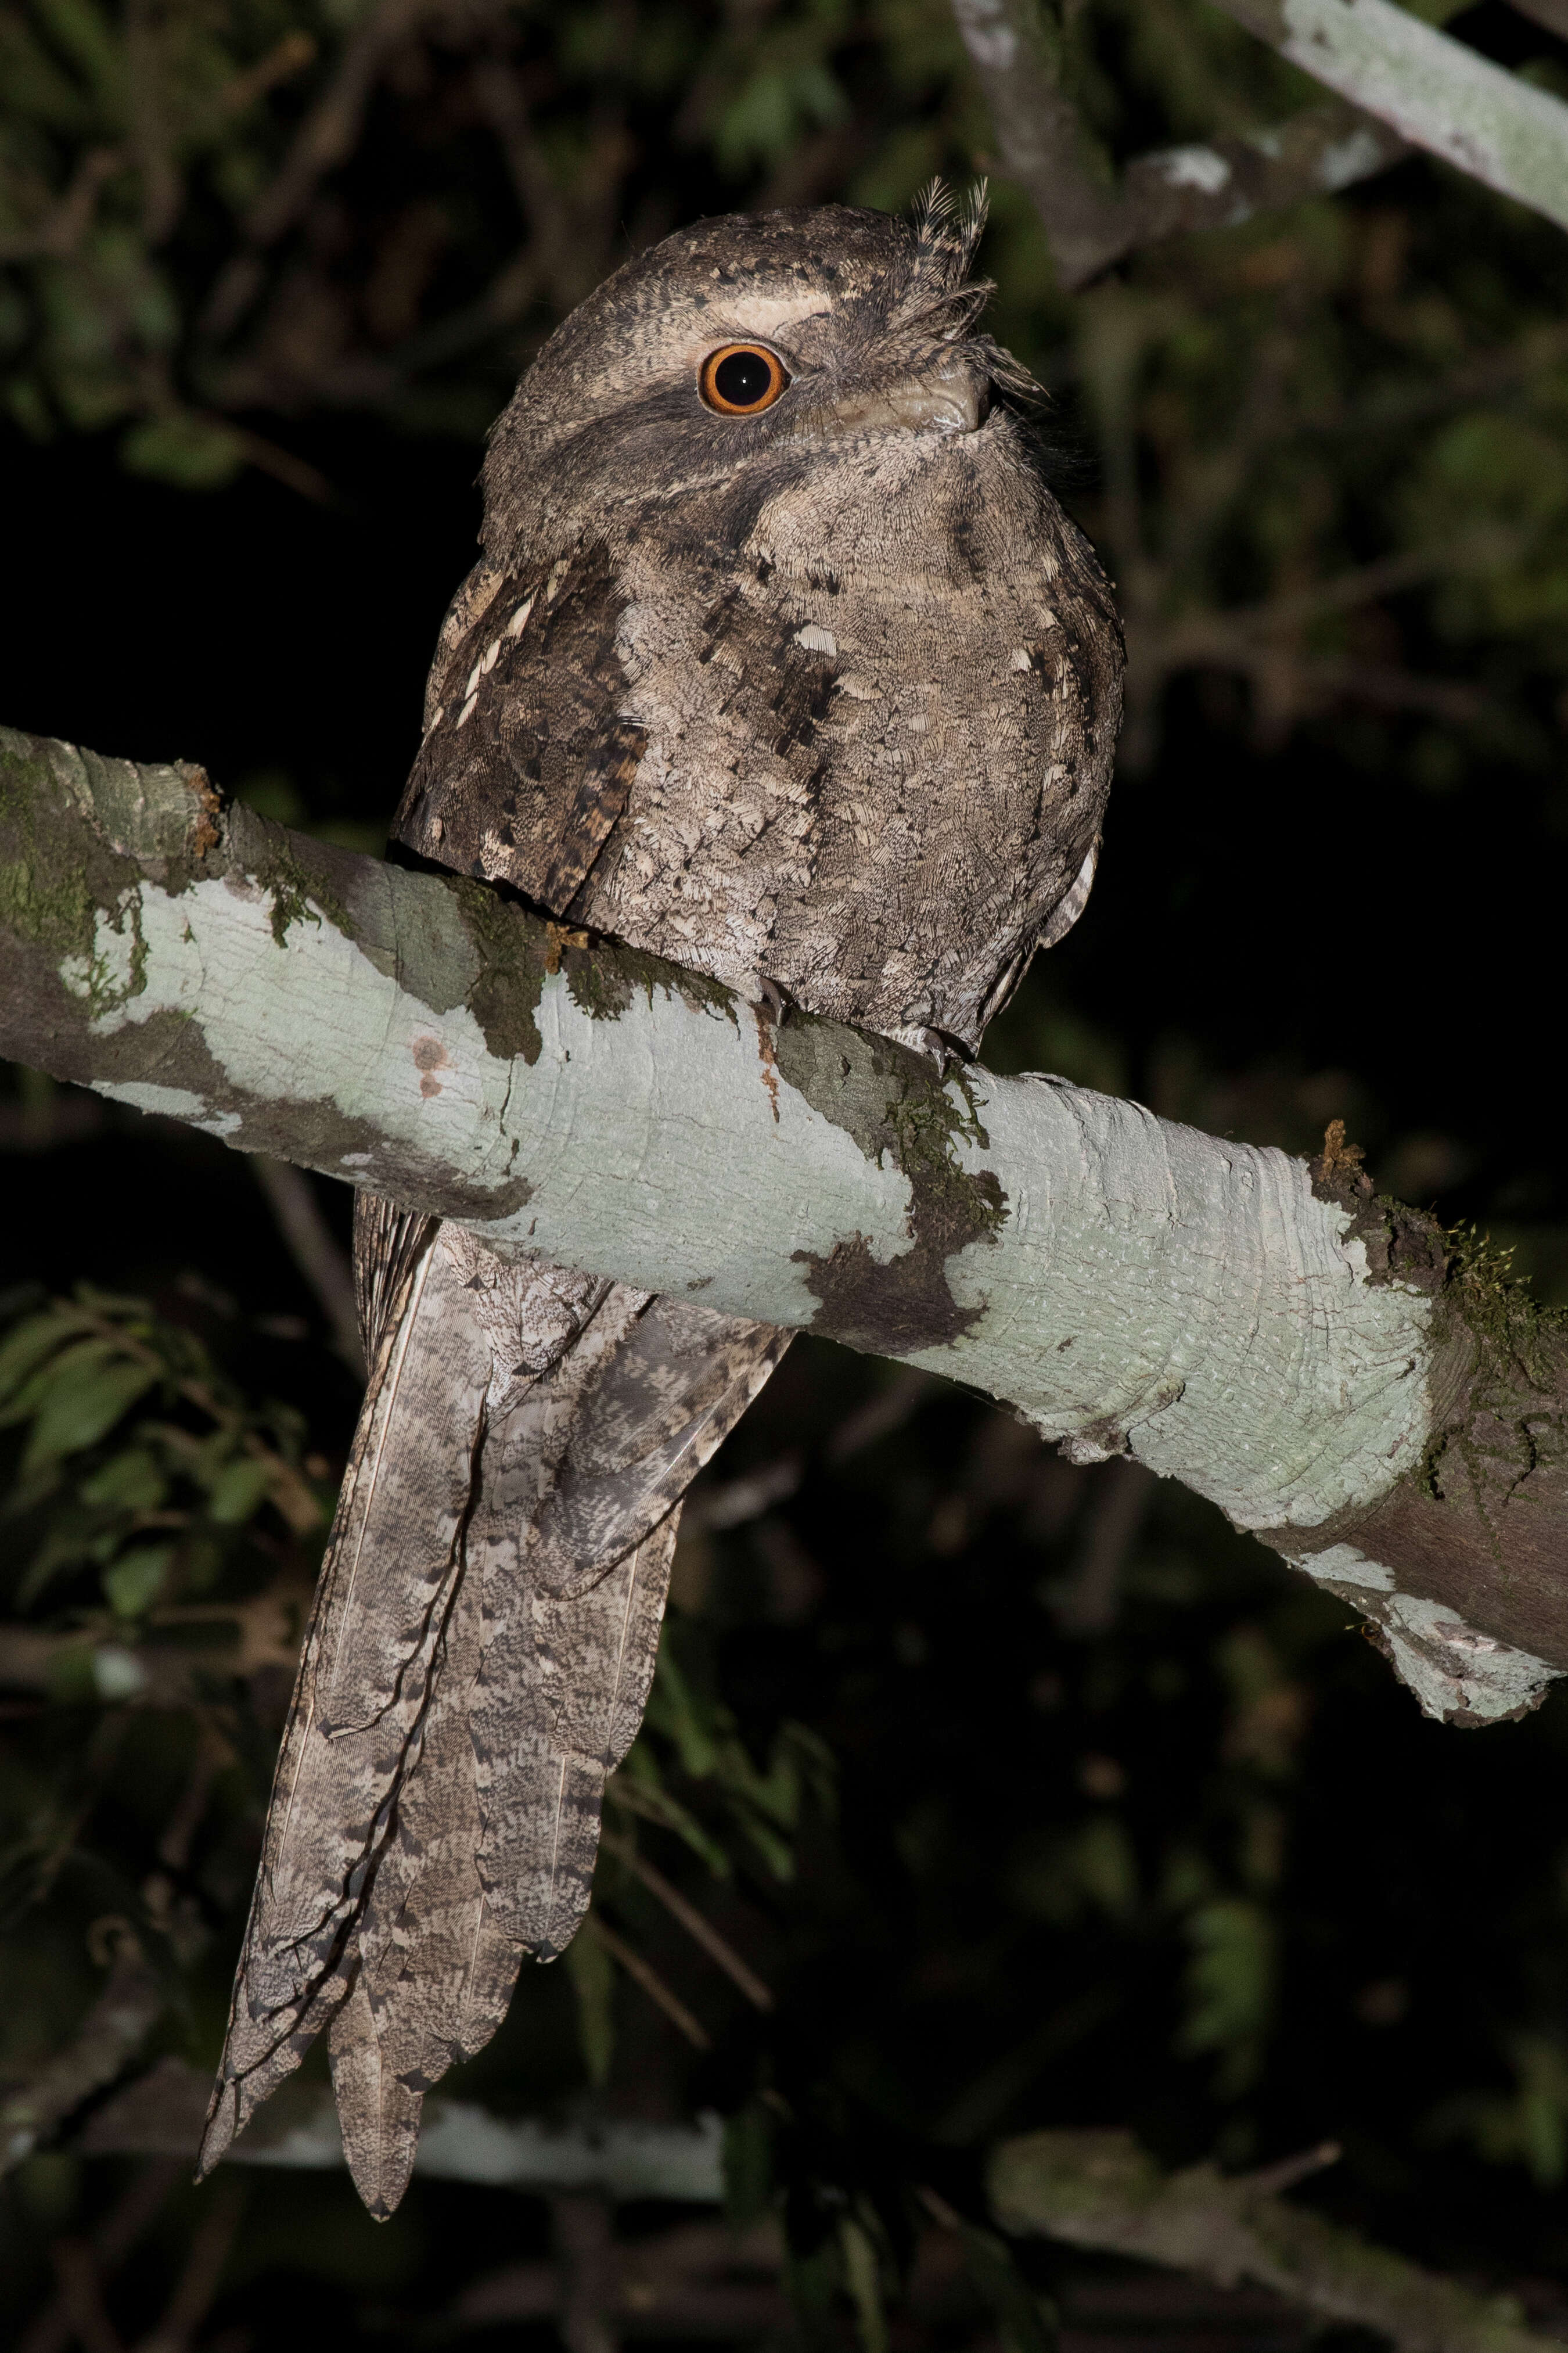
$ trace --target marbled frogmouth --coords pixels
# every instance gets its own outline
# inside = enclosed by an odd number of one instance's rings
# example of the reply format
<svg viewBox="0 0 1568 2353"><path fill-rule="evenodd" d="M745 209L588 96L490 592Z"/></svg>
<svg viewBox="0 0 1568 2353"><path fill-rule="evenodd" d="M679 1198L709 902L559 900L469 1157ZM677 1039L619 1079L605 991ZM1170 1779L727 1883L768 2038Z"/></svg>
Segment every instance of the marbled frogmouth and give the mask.
<svg viewBox="0 0 1568 2353"><path fill-rule="evenodd" d="M509 884L552 915L716 976L745 993L933 1046L970 1050L1029 962L1077 919L1092 880L1120 708L1121 634L1105 578L1048 490L1019 406L1029 380L976 325L989 289L966 278L981 219L934 194L910 222L840 207L701 221L622 268L550 340L496 427L484 469L483 554L447 614L429 680L426 735L395 821L395 840L422 860ZM354 1250L370 1377L293 1703L202 2162L206 2168L326 2025L347 2154L365 2203L388 2213L406 2185L424 2091L496 2030L523 1957L558 1956L587 1909L605 1782L636 1736L649 1685L683 1492L780 1360L788 1335L550 1263L501 1263L460 1229L362 1196Z"/></svg>

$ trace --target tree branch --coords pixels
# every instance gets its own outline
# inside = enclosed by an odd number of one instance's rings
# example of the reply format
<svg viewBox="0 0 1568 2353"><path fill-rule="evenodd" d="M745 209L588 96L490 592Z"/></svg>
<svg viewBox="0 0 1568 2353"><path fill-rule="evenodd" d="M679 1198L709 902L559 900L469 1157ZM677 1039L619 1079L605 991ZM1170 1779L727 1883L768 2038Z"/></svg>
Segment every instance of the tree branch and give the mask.
<svg viewBox="0 0 1568 2353"><path fill-rule="evenodd" d="M1410 141L1557 224L1568 228L1568 107L1387 0L1215 0L1216 5L1304 71Z"/></svg>
<svg viewBox="0 0 1568 2353"><path fill-rule="evenodd" d="M164 2010L165 1995L127 1923L112 1922L113 1942L109 1978L71 2043L26 2081L0 2088L0 2176L30 2156L76 2108L121 2073Z"/></svg>
<svg viewBox="0 0 1568 2353"><path fill-rule="evenodd" d="M700 975L550 924L468 878L408 871L303 838L219 800L202 770L106 761L65 745L0 732L0 1051L120 1100L466 1223L503 1255L537 1253L721 1312L816 1331L998 1395L1079 1462L1126 1454L1194 1488L1360 1610L1427 1713L1467 1724L1522 1713L1568 1665L1568 1336L1473 1250L1450 1257L1432 1220L1375 1198L1355 1155L1336 1145L1315 1165L1204 1135L1057 1080L938 1067L900 1045L788 1009L783 1021Z"/></svg>
<svg viewBox="0 0 1568 2353"><path fill-rule="evenodd" d="M1125 2132L1043 2132L1001 2145L988 2174L991 2202L1004 2229L1051 2237L1194 2273L1229 2287L1248 2279L1334 2320L1377 2331L1405 2353L1545 2353L1557 2340L1531 2333L1489 2301L1454 2282L1430 2273L1311 2211L1285 2203L1262 2178L1226 2179L1206 2164L1166 2177Z"/></svg>
<svg viewBox="0 0 1568 2353"><path fill-rule="evenodd" d="M426 2107L417 2158L421 2175L516 2189L592 2192L626 2200L653 2199L716 2204L722 2201L721 2133L717 2116L704 2115L695 2126L650 2124L615 2119L552 2126L534 2118L501 2118L471 2103L437 2097ZM84 2156L145 2155L193 2161L201 2139L210 2088L209 2076L177 2057L167 2055L92 2114L70 2147ZM322 2169L343 2164L341 2134L330 2089L295 2079L283 2087L226 2155L225 2164Z"/></svg>
<svg viewBox="0 0 1568 2353"><path fill-rule="evenodd" d="M1518 12L1557 38L1568 41L1568 0L1512 0L1512 4Z"/></svg>
<svg viewBox="0 0 1568 2353"><path fill-rule="evenodd" d="M1000 168L1027 192L1047 232L1061 284L1076 290L1129 252L1177 235L1235 225L1258 214L1342 188L1386 169L1411 152L1407 140L1385 122L1342 100L1305 109L1279 125L1151 153L1133 162L1118 189L1094 169L1077 111L1059 88L1037 0L952 0L953 15L995 125Z"/></svg>

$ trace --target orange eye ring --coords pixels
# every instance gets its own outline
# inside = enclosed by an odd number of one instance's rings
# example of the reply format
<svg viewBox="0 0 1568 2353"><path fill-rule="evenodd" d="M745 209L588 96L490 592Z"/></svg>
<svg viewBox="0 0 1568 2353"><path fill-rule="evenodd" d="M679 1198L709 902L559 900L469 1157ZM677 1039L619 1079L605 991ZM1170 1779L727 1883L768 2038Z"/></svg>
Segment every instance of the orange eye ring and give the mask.
<svg viewBox="0 0 1568 2353"><path fill-rule="evenodd" d="M773 406L791 384L790 375L775 354L761 343L733 343L720 347L704 358L699 375L699 391L706 406L723 416L754 416Z"/></svg>

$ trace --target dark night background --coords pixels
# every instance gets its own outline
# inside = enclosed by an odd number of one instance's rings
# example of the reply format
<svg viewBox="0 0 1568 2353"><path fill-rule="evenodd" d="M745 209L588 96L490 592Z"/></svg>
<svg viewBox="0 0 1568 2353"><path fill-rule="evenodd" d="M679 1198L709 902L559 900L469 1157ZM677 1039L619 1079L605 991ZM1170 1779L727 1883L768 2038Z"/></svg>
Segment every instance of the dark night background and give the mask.
<svg viewBox="0 0 1568 2353"><path fill-rule="evenodd" d="M1189 1497L1119 1463L1075 1471L984 1400L805 1340L695 1490L642 1769L691 1832L614 1815L774 1990L771 2014L752 2008L626 1868L602 1867L605 1915L701 2023L702 2052L607 1961L530 1972L498 2042L444 2088L507 2114L724 2115L753 2306L644 2334L985 2348L1009 2337L919 2193L981 2219L985 2151L1040 2125L1127 2126L1166 2162L1259 2166L1330 2137L1344 2155L1298 2196L1568 2334L1568 1698L1483 1735L1431 1725L1337 1605ZM937 0L621 0L563 8L10 0L0 10L0 446L5 723L139 758L188 757L269 814L375 849L409 762L430 645L473 544L482 432L549 325L626 253L699 211L833 199L901 206L937 168L965 180L990 159L990 129ZM1059 491L1107 558L1129 621L1131 713L1094 899L986 1042L994 1067L1050 1069L1217 1132L1306 1153L1342 1117L1384 1187L1489 1236L1547 1300L1568 1299L1568 1222L1557 1110L1568 796L1568 238L1421 159L1334 199L1147 252L1069 298L1022 197L999 180L986 249L998 332L1042 376ZM53 1358L1 1339L0 2081L16 2099L72 2040L129 1939L159 1989L137 2052L0 2182L0 2258L27 2346L260 2348L552 2335L503 2283L564 2227L542 2199L419 2178L392 2224L372 2225L342 2175L236 2168L198 2194L179 2165L80 2153L83 2118L158 2058L215 2061L287 1682L287 1635L227 1656L201 1630L306 1588L354 1418L356 1382L251 1165L203 1137L11 1071L0 1110L6 1329L59 1335ZM1090 0L1068 22L1071 87L1111 155L1274 117L1309 88L1199 0ZM1069 2347L1297 2347L1317 2325L1283 2306L1035 2243L1016 2260L1060 2305ZM1568 47L1490 0L1447 28L1563 93ZM84 159L107 153L93 211L40 237ZM625 2240L661 2246L691 2215L652 2205L616 2216ZM300 125L330 112L338 144L312 174L289 163ZM853 2295L853 2231L878 2254L883 2316ZM320 1217L345 1240L347 1194L310 1179ZM106 1692L92 1659L107 1644L142 1683Z"/></svg>

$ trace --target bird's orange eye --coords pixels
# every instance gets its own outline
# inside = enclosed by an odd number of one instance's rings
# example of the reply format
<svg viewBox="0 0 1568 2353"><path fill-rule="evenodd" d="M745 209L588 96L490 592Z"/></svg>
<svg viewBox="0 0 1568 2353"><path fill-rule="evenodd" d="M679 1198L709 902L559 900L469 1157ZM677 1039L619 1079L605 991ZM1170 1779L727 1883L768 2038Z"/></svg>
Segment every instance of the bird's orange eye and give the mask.
<svg viewBox="0 0 1568 2353"><path fill-rule="evenodd" d="M725 416L754 415L771 407L788 387L792 378L773 353L760 344L732 343L719 348L703 360L698 385L702 399L712 409Z"/></svg>

